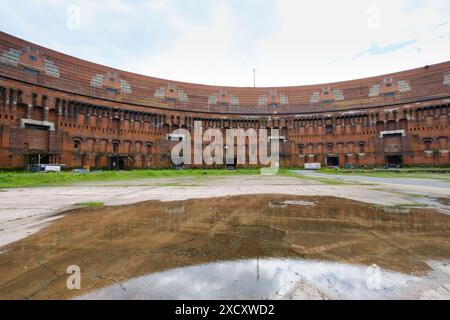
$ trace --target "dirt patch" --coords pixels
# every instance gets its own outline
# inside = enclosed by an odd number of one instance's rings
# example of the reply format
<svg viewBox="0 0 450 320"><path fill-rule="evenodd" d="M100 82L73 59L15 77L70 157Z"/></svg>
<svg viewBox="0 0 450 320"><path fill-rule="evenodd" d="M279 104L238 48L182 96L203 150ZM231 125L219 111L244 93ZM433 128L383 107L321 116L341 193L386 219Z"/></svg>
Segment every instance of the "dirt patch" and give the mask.
<svg viewBox="0 0 450 320"><path fill-rule="evenodd" d="M439 197L441 198L437 198L437 201L442 204L448 206L450 206L450 197Z"/></svg>

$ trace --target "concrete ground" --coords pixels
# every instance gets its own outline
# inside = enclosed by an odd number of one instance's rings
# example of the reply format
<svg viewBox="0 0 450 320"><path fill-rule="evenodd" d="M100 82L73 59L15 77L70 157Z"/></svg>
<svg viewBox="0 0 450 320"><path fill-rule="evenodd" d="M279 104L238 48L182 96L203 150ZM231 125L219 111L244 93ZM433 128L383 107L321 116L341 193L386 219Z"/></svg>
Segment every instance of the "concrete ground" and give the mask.
<svg viewBox="0 0 450 320"><path fill-rule="evenodd" d="M450 197L450 183L437 180L417 179L385 179L381 178L322 175L318 173L307 171L297 172L298 177L273 176L251 176L187 177L160 179L142 179L130 181L110 182L93 182L61 187L43 187L8 189L0 192L0 253L2 246L20 239L39 230L58 217L60 212L77 207L77 204L84 202L102 202L106 205L124 205L149 200L159 200L164 201L251 194L274 194L334 196L380 205L404 207L406 205L426 205L435 207L447 213L449 207L438 203L435 198ZM345 180L356 180L356 183L345 182Z"/></svg>
<svg viewBox="0 0 450 320"><path fill-rule="evenodd" d="M328 174L320 173L315 171L307 170L297 170L293 172L295 172L306 177L321 178L329 178L340 179L346 181L351 181L365 183L374 183L404 186L418 187L416 188L428 187L435 188L450 189L450 182L433 179L411 178L393 178L375 177L355 175L348 175Z"/></svg>

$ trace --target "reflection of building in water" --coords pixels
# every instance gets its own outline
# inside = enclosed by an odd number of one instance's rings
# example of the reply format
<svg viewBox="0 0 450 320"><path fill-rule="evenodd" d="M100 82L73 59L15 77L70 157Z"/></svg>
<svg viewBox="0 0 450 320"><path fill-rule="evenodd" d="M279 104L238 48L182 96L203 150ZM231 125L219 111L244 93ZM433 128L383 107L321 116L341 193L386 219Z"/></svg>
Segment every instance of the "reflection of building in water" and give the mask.
<svg viewBox="0 0 450 320"><path fill-rule="evenodd" d="M169 214L181 214L185 212L185 204L181 204L177 205L168 205L164 207L165 212Z"/></svg>
<svg viewBox="0 0 450 320"><path fill-rule="evenodd" d="M280 208L287 208L287 204L280 202L278 202L268 201L268 207L271 208L275 208L273 209Z"/></svg>
<svg viewBox="0 0 450 320"><path fill-rule="evenodd" d="M65 270L68 261L81 261L86 267L84 284L97 288L111 284L104 279L127 279L153 273L166 272L213 263L220 269L227 285L236 285L245 289L264 288L268 280L279 290L279 281L272 282L281 263L287 259L299 261L332 261L330 267L335 267L342 263L356 263L367 266L374 264L399 272L418 273L429 271L427 260L447 260L450 256L450 216L425 209L410 209L409 213L391 213L354 201L331 197L306 197L283 195L251 195L170 202L151 201L127 206L100 208L91 211L86 209L63 216L35 235L12 244L0 256L6 263L0 263L0 284L0 296L7 298L42 298L47 294L52 297L58 294L68 298L77 293L61 289L58 281L48 281L49 276L58 277L47 270ZM220 267L229 260L233 265L242 258L247 260L242 280L258 284L249 288L242 282L228 281L232 273L227 274ZM285 203L315 202L315 206L288 205L284 207L269 207L269 203ZM217 273L211 273L212 280L206 281L208 289L217 289L216 282ZM24 265L36 265L32 273L23 269ZM316 273L309 263L305 271ZM37 266L36 261L45 264L46 268ZM122 294L130 293L128 284L126 292L121 289ZM273 270L269 265L269 260L273 261ZM204 279L205 274L199 273L200 278ZM299 275L291 274L298 281ZM147 284L156 285L148 279ZM366 268L362 267L364 277ZM152 293L161 294L160 290Z"/></svg>

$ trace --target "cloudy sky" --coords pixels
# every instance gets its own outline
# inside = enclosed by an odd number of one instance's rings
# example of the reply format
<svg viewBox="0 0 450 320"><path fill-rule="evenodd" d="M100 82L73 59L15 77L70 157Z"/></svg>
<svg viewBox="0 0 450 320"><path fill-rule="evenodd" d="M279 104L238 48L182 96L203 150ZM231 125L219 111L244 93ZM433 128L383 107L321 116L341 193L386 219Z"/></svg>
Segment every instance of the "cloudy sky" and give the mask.
<svg viewBox="0 0 450 320"><path fill-rule="evenodd" d="M253 68L256 68L256 86L301 85L346 80L402 70L450 60L450 0L345 0L339 1L257 0L40 0L0 0L0 30L42 45L80 58L133 72L175 80L222 85L253 86Z"/></svg>

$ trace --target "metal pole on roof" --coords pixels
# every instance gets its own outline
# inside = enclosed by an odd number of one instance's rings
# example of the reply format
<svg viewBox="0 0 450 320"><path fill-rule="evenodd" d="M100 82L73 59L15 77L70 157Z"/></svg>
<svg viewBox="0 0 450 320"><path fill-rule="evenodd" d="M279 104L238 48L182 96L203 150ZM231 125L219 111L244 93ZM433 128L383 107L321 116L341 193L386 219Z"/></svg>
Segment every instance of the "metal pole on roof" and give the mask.
<svg viewBox="0 0 450 320"><path fill-rule="evenodd" d="M253 68L254 82L254 89L256 86L256 70L257 69Z"/></svg>

